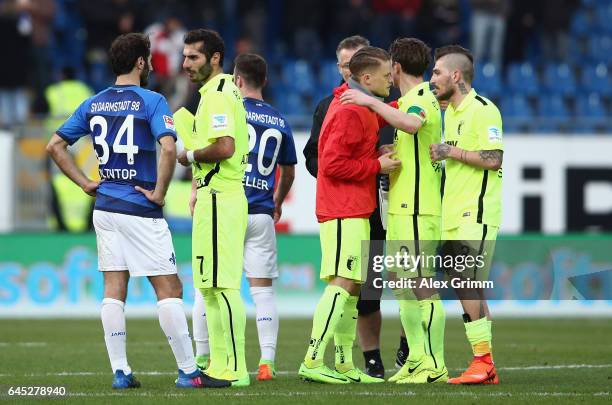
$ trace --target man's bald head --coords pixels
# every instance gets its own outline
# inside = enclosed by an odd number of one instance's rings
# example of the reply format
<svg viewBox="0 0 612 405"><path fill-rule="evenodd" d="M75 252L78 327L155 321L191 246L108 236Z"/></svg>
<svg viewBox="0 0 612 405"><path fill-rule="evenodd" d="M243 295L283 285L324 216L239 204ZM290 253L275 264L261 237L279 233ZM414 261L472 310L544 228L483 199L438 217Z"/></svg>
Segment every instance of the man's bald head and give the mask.
<svg viewBox="0 0 612 405"><path fill-rule="evenodd" d="M474 75L474 70L473 57L470 51L458 45L450 45L435 49L435 61L443 63L449 71L461 71L463 80L467 83L471 85Z"/></svg>

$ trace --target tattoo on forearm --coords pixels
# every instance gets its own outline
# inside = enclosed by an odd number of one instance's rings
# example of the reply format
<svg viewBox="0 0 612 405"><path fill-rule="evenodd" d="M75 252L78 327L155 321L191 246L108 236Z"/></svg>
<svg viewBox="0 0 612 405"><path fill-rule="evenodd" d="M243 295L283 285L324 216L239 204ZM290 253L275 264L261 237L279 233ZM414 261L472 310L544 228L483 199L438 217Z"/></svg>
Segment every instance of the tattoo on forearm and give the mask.
<svg viewBox="0 0 612 405"><path fill-rule="evenodd" d="M450 146L446 144L441 144L437 145L436 151L440 158L447 158L450 151Z"/></svg>
<svg viewBox="0 0 612 405"><path fill-rule="evenodd" d="M502 151L498 150L482 150L484 151L479 151L479 155L482 160L486 162L491 162L497 164L501 164L503 153Z"/></svg>
<svg viewBox="0 0 612 405"><path fill-rule="evenodd" d="M458 86L461 94L465 95L469 93L468 92L464 83L459 81Z"/></svg>

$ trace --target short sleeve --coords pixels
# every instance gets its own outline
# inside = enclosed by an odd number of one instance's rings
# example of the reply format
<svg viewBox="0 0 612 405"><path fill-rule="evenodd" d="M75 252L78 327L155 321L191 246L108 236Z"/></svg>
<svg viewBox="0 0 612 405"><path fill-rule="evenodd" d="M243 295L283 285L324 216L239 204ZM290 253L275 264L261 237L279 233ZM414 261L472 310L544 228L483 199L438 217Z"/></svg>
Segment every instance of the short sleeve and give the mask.
<svg viewBox="0 0 612 405"><path fill-rule="evenodd" d="M414 116L415 117L420 121L422 125L426 123L427 119L427 112L425 108L424 109L421 105L415 104L411 104L406 111L408 115Z"/></svg>
<svg viewBox="0 0 612 405"><path fill-rule="evenodd" d="M283 165L293 165L297 164L297 158L296 154L295 145L291 129L288 125L282 135L282 140L281 147L278 159L278 164Z"/></svg>
<svg viewBox="0 0 612 405"><path fill-rule="evenodd" d="M89 104L89 99L84 101L56 132L56 133L70 145L74 144L80 138L87 135L91 132L86 114Z"/></svg>
<svg viewBox="0 0 612 405"><path fill-rule="evenodd" d="M479 150L503 150L503 133L501 116L499 110L493 106L488 106L477 112L478 116L474 118L477 120L476 130L478 134L478 138Z"/></svg>
<svg viewBox="0 0 612 405"><path fill-rule="evenodd" d="M158 102L154 103L149 115L149 123L151 132L158 142L163 136L171 136L176 140L177 137L175 125L172 113L170 111L167 101L163 96L159 96Z"/></svg>
<svg viewBox="0 0 612 405"><path fill-rule="evenodd" d="M222 92L213 91L206 94L204 108L197 117L198 123L197 127L206 131L206 135L209 140L227 136L235 138L235 107L233 102Z"/></svg>

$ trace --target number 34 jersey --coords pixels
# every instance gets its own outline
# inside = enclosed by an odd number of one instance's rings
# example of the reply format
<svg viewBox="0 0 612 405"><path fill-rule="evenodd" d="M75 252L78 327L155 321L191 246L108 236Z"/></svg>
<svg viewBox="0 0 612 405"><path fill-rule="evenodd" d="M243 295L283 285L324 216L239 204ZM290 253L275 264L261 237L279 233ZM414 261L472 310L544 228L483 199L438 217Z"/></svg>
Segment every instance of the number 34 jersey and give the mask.
<svg viewBox="0 0 612 405"><path fill-rule="evenodd" d="M102 181L97 192L95 209L157 219L162 217L162 208L146 199L143 194L135 190L136 185L153 191L157 180L156 142L165 136L171 136L176 139L174 123L166 99L158 93L132 85L123 86L115 85L84 101L68 120L56 132L70 145L85 135L91 135L95 151L99 161L99 170Z"/></svg>
<svg viewBox="0 0 612 405"><path fill-rule="evenodd" d="M248 214L266 214L273 215L274 205L273 198L276 176L276 165L295 165L297 161L294 142L291 130L288 123L278 111L268 104L260 100L245 97L244 102L247 115L247 123L249 139L249 150L248 161L243 181L248 202Z"/></svg>

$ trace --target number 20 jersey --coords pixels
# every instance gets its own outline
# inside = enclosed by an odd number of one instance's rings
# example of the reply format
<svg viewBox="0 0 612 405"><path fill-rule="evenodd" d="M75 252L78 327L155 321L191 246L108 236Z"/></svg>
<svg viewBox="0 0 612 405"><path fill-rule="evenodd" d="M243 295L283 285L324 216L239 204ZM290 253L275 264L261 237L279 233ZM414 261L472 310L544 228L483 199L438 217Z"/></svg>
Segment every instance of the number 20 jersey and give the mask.
<svg viewBox="0 0 612 405"><path fill-rule="evenodd" d="M146 199L143 194L135 190L136 185L149 190L154 190L157 179L156 142L165 136L171 136L176 139L174 123L166 99L158 93L132 85L123 86L115 85L104 90L83 102L68 120L56 131L69 145L86 135L92 136L95 151L99 161L99 170L102 181L97 192L95 209L143 217L162 218L162 208Z"/></svg>
<svg viewBox="0 0 612 405"><path fill-rule="evenodd" d="M260 100L245 97L244 102L247 118L249 141L249 149L248 162L243 181L248 202L248 214L266 214L273 215L274 207L273 196L276 177L276 165L295 165L297 160L294 142L291 130L288 123L278 111L268 104Z"/></svg>

